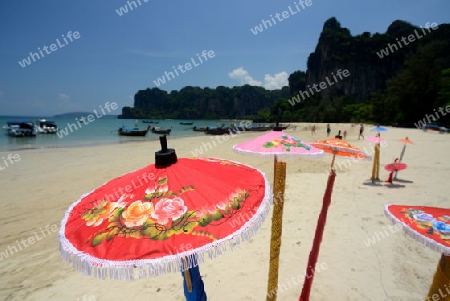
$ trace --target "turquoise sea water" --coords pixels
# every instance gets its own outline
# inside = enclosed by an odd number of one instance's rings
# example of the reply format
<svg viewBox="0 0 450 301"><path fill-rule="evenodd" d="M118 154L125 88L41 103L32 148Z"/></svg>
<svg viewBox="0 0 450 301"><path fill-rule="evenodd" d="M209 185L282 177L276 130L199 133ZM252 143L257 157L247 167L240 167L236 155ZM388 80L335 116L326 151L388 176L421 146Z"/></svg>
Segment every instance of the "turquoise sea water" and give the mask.
<svg viewBox="0 0 450 301"><path fill-rule="evenodd" d="M106 144L124 143L134 141L138 141L159 140L159 135L149 132L146 137L134 137L118 136L117 129L123 125L130 127L135 127L135 120L125 119L119 119L115 116L103 116L85 125L81 122L82 127L79 127L75 118L71 117L48 118L44 117L47 120L55 121L59 129L63 130L70 124L72 124L72 132L67 128L68 135L61 138L54 134L39 134L35 137L7 137L5 129L0 129L0 151L6 151L22 149L30 149L53 148L88 146ZM196 136L206 135L202 132L196 132L191 129L195 126L208 126L212 127L223 123L227 125L231 123L237 123L240 121L202 120L156 120L160 123L151 125L166 128L173 127L170 136L175 138L179 137ZM10 120L28 120L36 122L39 117L0 116L0 128ZM138 127L143 130L147 128L147 124L139 120ZM194 125L180 125L180 122L194 122Z"/></svg>

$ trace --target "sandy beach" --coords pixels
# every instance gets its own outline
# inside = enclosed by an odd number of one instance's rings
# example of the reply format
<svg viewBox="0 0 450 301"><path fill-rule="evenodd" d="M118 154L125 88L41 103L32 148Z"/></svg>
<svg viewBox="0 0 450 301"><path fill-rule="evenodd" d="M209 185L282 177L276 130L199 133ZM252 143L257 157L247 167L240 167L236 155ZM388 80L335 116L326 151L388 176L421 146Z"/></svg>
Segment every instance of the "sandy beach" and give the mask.
<svg viewBox="0 0 450 301"><path fill-rule="evenodd" d="M67 208L81 196L111 179L154 162L154 152L160 149L158 141L89 147L27 150L0 153L0 178L2 230L0 234L1 270L0 300L14 301L59 300L88 300L92 301L121 300L145 301L152 300L184 300L181 274L177 273L129 282L98 279L80 274L60 258L57 230ZM415 143L407 146L403 161L409 167L398 174L399 181L374 185L369 181L373 161L360 161L344 164L346 159L336 158L337 176L318 262L322 269L314 279L310 300L318 301L371 300L378 301L387 300L398 301L423 300L428 292L440 255L406 236L402 230L388 230L391 223L384 215L384 205L390 203L398 204L448 207L449 200L447 188L450 163L447 157L450 146L450 135L434 132L390 127L380 135L388 141L381 149L381 179L386 180L389 174L383 167L399 156L403 145L398 139L408 137ZM326 170L330 167L331 156L327 155L320 159L287 159L287 173L279 279L279 284L284 286L277 300L299 300L304 275L327 180ZM209 301L240 300L266 300L271 218L271 212L257 234L250 242L213 260L208 259L200 267ZM196 153L202 156L229 159L248 164L264 172L272 184L273 174L273 161L257 157L243 156L232 151L232 146L262 134L257 132L244 132L205 150L205 145L212 142L211 136L172 139L168 137L169 148L174 148L179 158L192 156ZM348 130L346 141L366 151L373 150L373 144L358 138L358 127L352 127L348 124L331 124L333 137L340 130ZM326 138L326 124L316 124L316 136L312 137L307 123L285 130L290 134L307 142ZM364 135L375 135L367 124ZM21 159L4 162L10 154ZM18 245L22 239L28 240L28 246ZM383 231L384 237L374 235Z"/></svg>

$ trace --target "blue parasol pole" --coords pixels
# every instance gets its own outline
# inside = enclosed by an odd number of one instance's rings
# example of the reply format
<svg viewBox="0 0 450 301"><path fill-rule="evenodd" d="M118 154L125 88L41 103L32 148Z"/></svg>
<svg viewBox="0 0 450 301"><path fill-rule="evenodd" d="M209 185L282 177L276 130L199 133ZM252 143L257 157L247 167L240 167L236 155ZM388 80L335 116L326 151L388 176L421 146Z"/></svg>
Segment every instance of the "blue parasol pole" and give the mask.
<svg viewBox="0 0 450 301"><path fill-rule="evenodd" d="M186 301L207 301L207 297L204 288L204 283L200 274L199 267L200 266L196 266L185 271L182 271L183 279L184 294L186 298Z"/></svg>

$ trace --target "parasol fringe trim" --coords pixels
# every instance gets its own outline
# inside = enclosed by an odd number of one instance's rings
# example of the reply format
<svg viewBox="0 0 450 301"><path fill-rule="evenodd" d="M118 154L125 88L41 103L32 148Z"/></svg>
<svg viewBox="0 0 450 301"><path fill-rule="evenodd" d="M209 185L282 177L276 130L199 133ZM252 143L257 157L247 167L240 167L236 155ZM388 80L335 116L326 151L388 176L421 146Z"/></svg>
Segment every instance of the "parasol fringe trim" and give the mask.
<svg viewBox="0 0 450 301"><path fill-rule="evenodd" d="M406 235L423 244L429 248L440 253L442 253L446 256L450 256L450 248L443 245L431 239L426 237L419 233L413 230L408 226L401 220L389 213L388 209L391 204L387 204L389 205L385 205L384 210L385 216L394 224L400 224Z"/></svg>
<svg viewBox="0 0 450 301"><path fill-rule="evenodd" d="M58 234L61 258L67 262L72 262L72 267L84 275L92 276L99 279L132 280L155 277L169 273L177 273L197 266L205 262L205 253L212 259L224 254L227 250L234 250L239 247L241 243L246 242L253 238L264 222L273 204L273 194L271 190L270 185L265 174L258 170L263 177L265 182L265 194L260 206L255 214L238 230L227 237L215 241L203 247L158 259L120 261L116 261L113 266L108 260L99 259L79 251L65 238L65 225L73 208L85 197L93 192L86 193L82 195L78 201L73 203L66 212L64 217ZM242 165L250 167L251 166L237 162Z"/></svg>
<svg viewBox="0 0 450 301"><path fill-rule="evenodd" d="M233 146L233 152L249 156L257 157L262 158L272 158L276 155L278 159L295 159L301 157L306 157L309 159L320 159L324 157L324 152L323 151L318 153L307 153L303 154L299 153L279 152L263 153L256 153L251 151L235 148Z"/></svg>

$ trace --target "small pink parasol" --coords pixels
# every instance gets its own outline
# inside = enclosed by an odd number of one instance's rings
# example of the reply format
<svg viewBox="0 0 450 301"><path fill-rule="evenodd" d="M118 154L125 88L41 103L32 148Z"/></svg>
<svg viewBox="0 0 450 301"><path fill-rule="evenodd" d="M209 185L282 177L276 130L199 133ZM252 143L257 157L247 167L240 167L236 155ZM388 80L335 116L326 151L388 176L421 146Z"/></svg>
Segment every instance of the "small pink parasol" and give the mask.
<svg viewBox="0 0 450 301"><path fill-rule="evenodd" d="M384 142L387 140L380 138L382 137L376 136L368 136L370 137L366 137L365 140L372 142L379 143Z"/></svg>
<svg viewBox="0 0 450 301"><path fill-rule="evenodd" d="M393 172L406 169L407 167L407 165L403 163L395 162L393 163L387 164L385 167L386 170L390 172Z"/></svg>

